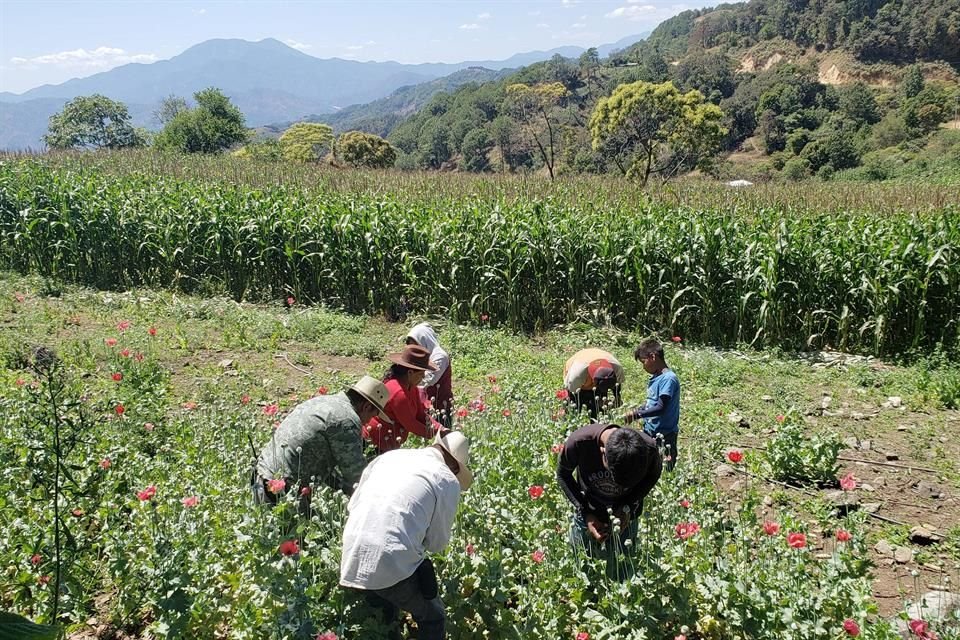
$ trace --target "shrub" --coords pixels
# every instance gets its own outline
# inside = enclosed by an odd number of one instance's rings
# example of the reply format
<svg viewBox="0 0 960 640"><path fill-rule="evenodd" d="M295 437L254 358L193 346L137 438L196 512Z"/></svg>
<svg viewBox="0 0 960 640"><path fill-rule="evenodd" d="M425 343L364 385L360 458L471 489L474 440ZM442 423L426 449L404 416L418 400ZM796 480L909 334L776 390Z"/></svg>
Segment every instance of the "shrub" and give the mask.
<svg viewBox="0 0 960 640"><path fill-rule="evenodd" d="M838 468L837 459L843 444L837 434L832 432L821 432L811 436L800 423L788 422L781 426L776 437L771 440L766 449L766 465L771 476L779 481L800 485L828 484L833 482L837 476Z"/></svg>

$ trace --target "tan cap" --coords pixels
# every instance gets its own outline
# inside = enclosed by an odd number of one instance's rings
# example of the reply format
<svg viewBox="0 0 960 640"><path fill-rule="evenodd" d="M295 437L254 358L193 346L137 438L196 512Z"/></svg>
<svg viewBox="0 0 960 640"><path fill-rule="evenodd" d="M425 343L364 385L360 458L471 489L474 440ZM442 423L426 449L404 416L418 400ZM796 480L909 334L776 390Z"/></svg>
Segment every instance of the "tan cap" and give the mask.
<svg viewBox="0 0 960 640"><path fill-rule="evenodd" d="M461 432L457 431L448 431L445 435L437 434L435 443L438 444L458 462L459 466L459 471L456 475L462 490L467 490L472 485L473 479L473 472L468 468L469 458L469 442Z"/></svg>
<svg viewBox="0 0 960 640"><path fill-rule="evenodd" d="M369 376L363 376L360 380L350 387L370 402L379 412L378 418L382 421L392 424L393 422L385 413L385 407L389 399L389 392L383 383Z"/></svg>

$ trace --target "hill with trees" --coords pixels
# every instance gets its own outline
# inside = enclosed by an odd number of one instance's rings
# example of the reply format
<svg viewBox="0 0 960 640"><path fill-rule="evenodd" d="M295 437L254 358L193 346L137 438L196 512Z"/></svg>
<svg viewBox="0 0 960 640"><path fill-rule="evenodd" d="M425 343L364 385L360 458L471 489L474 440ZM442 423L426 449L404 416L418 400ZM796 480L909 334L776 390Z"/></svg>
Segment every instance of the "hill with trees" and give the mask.
<svg viewBox="0 0 960 640"><path fill-rule="evenodd" d="M683 95L694 91L721 110L724 133L717 150L723 152L724 162L712 161L707 149L662 174L663 179L692 168L763 178L847 175L871 178L889 177L921 158L926 165L930 147L943 157L960 157L960 122L956 118L960 103L960 0L757 0L682 13L660 24L646 40L604 58L592 49L575 60L558 57L526 67L496 82L466 84L450 92L437 94L419 111L389 131L389 139L399 150L398 165L407 168L488 171L540 170L550 175L575 172L631 172L631 165L620 162L609 141L591 133L590 121L600 103L623 85L640 82L655 85L669 83ZM532 105L540 117L532 118L523 103L534 93L553 85L561 87L546 104ZM960 173L960 162L954 161L949 170Z"/></svg>

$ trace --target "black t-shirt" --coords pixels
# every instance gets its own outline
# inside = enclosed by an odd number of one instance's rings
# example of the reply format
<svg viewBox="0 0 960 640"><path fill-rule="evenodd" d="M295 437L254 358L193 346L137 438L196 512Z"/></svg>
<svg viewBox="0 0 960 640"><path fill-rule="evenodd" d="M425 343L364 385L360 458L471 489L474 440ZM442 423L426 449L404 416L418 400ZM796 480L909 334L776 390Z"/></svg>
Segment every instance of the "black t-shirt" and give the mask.
<svg viewBox="0 0 960 640"><path fill-rule="evenodd" d="M631 514L639 514L642 510L643 500L655 485L661 475L662 463L655 441L641 432L648 454L645 458L647 471L635 486L625 487L616 483L611 472L604 466L600 436L607 429L626 428L610 424L590 424L579 429L569 436L560 457L557 472L558 481L567 498L583 513L593 513L603 521L608 520L607 508L612 507L615 513L622 511L624 506L629 507Z"/></svg>

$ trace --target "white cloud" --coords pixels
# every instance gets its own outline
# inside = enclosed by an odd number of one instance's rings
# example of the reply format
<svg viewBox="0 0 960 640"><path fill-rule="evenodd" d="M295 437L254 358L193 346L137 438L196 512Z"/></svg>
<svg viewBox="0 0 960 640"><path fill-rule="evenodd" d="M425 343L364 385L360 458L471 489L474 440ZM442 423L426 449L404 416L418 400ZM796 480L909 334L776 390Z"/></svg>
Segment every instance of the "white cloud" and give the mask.
<svg viewBox="0 0 960 640"><path fill-rule="evenodd" d="M581 29L586 27L586 24L578 22L571 25L571 28L577 29Z"/></svg>
<svg viewBox="0 0 960 640"><path fill-rule="evenodd" d="M620 7L609 13L605 14L605 17L632 20L636 21L649 18L649 12L657 10L655 6L647 4L643 5L638 5L634 4L629 6Z"/></svg>
<svg viewBox="0 0 960 640"><path fill-rule="evenodd" d="M547 23L538 23L534 26L539 29L549 29L550 25Z"/></svg>
<svg viewBox="0 0 960 640"><path fill-rule="evenodd" d="M312 48L312 45L299 42L293 39L287 39L283 41L292 48L302 51L304 51Z"/></svg>
<svg viewBox="0 0 960 640"><path fill-rule="evenodd" d="M82 69L93 70L106 69L129 63L151 63L158 60L157 55L152 53L133 54L119 48L102 46L89 51L83 48L38 56L32 58L16 57L11 58L10 62L21 68L34 68L40 66L48 66L69 69Z"/></svg>
<svg viewBox="0 0 960 640"><path fill-rule="evenodd" d="M485 12L477 15L477 19L480 20L488 20L491 18L491 14L489 12Z"/></svg>
<svg viewBox="0 0 960 640"><path fill-rule="evenodd" d="M566 8L573 8L575 5L580 4L581 0L561 0L561 5Z"/></svg>
<svg viewBox="0 0 960 640"><path fill-rule="evenodd" d="M202 8L198 10L196 9L192 9L192 13L196 15L205 15L207 12L206 8Z"/></svg>
<svg viewBox="0 0 960 640"><path fill-rule="evenodd" d="M353 51L357 51L363 49L363 45L351 45L346 47L347 49L348 50Z"/></svg>
<svg viewBox="0 0 960 640"><path fill-rule="evenodd" d="M468 23L460 25L459 29L464 30L475 30L480 28L480 25L475 23Z"/></svg>

